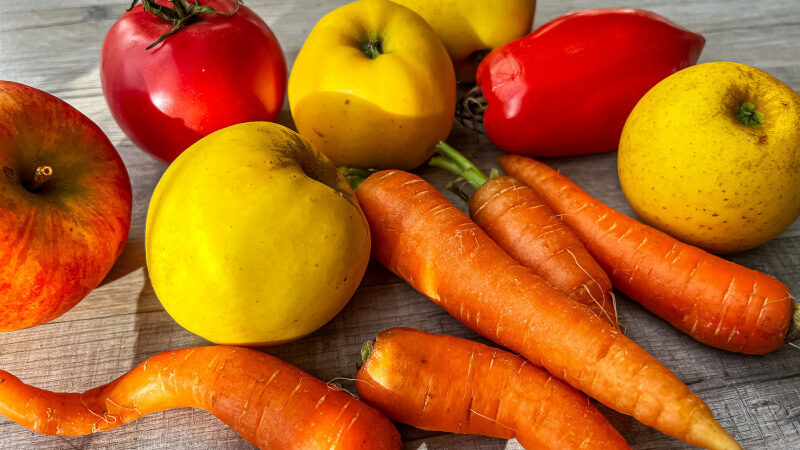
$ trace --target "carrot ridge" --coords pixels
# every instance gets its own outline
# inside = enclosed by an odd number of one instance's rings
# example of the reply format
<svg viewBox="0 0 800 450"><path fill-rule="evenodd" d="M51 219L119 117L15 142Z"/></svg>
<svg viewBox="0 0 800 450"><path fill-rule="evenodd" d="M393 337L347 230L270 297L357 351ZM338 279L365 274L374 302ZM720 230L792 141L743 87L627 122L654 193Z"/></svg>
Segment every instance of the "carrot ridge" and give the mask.
<svg viewBox="0 0 800 450"><path fill-rule="evenodd" d="M784 284L769 275L749 269L679 241L664 233L610 208L588 194L567 178L548 166L532 159L515 155L503 155L498 160L503 169L533 188L563 219L577 234L597 261L610 276L614 286L655 314L698 341L721 349L749 354L765 354L784 346L793 311L792 297Z"/></svg>
<svg viewBox="0 0 800 450"><path fill-rule="evenodd" d="M415 175L400 171L383 171L370 176L355 192L369 222L373 239L372 256L474 331L520 354L530 361L610 407L636 418L643 423L694 445L714 449L735 449L740 448L715 420L709 408L670 371L616 328L590 312L586 306L570 300L508 255L472 221L445 199L439 191Z"/></svg>
<svg viewBox="0 0 800 450"><path fill-rule="evenodd" d="M188 407L204 409L215 416L253 445L262 448L400 449L400 436L391 422L371 407L291 365L269 355L251 349L226 346L209 346L167 351L150 358L115 380L82 393L54 393L25 384L8 372L0 371L0 414L21 425L40 433L63 436L76 436L111 430L151 413L173 408Z"/></svg>
<svg viewBox="0 0 800 450"><path fill-rule="evenodd" d="M469 204L469 215L499 246L515 259L548 282L553 287L567 294L571 299L587 306L596 314L618 327L619 325L612 285L608 276L589 253L575 234L544 202L531 188L511 177L486 176L468 159L446 143L440 142L437 146L437 151L440 155L431 159L430 165L446 169L459 176L457 181L448 185L447 189L456 193ZM463 179L476 189L471 199L462 192L457 183L459 179Z"/></svg>
<svg viewBox="0 0 800 450"><path fill-rule="evenodd" d="M587 448L630 449L624 439L586 397L565 383L514 354L454 336L433 334L410 328L393 328L379 333L369 357L358 373L356 387L361 398L384 412L393 419L422 429L484 435L508 439L516 438L523 447L562 449Z"/></svg>

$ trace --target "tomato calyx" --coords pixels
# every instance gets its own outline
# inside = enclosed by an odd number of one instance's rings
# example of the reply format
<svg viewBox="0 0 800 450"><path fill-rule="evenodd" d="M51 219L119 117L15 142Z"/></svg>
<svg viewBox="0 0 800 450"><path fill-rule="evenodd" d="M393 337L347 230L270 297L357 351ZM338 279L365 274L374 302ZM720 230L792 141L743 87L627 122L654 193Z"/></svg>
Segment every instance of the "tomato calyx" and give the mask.
<svg viewBox="0 0 800 450"><path fill-rule="evenodd" d="M156 16L161 19L171 22L173 26L172 30L159 37L160 38L146 48L148 50L154 47L166 39L179 31L184 26L190 23L194 20L201 14L214 14L229 17L235 14L238 10L242 0L235 0L235 6L233 11L229 13L221 12L208 5L201 5L199 0L197 0L193 3L186 0L169 0L173 7L158 4L155 0L141 0L144 10ZM140 0L133 0L131 5L128 11L131 11Z"/></svg>

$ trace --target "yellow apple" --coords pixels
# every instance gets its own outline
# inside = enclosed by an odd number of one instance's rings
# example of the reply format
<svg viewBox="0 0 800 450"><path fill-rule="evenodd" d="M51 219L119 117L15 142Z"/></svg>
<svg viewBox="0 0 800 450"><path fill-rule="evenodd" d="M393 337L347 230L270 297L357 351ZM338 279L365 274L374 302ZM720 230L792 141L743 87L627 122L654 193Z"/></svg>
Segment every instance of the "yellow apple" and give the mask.
<svg viewBox="0 0 800 450"><path fill-rule="evenodd" d="M441 39L452 59L455 68L457 80L461 82L470 82L475 80L477 68L482 58L493 49L530 33L535 13L536 0L392 0L409 8L424 18Z"/></svg>
<svg viewBox="0 0 800 450"><path fill-rule="evenodd" d="M456 85L452 64L446 50L435 33L421 17L409 9L386 0L362 0L344 6L323 17L311 32L299 53L291 72L288 88L288 97L292 115L298 132L338 166L410 169L423 163L433 154L435 145L448 136L454 120Z"/></svg>
<svg viewBox="0 0 800 450"><path fill-rule="evenodd" d="M332 164L293 131L274 123L252 122L225 128L207 136L190 147L171 164L156 187L149 207L146 226L146 256L150 278L156 294L166 310L180 325L203 338L219 344L268 345L294 340L313 332L334 317L346 304L358 286L369 260L370 238L367 222L347 181Z"/></svg>
<svg viewBox="0 0 800 450"><path fill-rule="evenodd" d="M621 186L631 206L643 220L681 240L717 253L731 253L754 247L780 235L800 214L800 95L776 78L754 67L728 62L714 62L687 68L672 75L654 86L635 106L624 127L619 146L618 167Z"/></svg>

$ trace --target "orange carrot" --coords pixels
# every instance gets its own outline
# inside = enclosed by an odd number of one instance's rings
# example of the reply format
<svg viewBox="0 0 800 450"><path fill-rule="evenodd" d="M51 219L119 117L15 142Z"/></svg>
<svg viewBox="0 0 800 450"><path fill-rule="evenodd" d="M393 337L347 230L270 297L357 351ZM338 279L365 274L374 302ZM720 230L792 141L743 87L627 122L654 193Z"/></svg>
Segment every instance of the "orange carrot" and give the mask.
<svg viewBox="0 0 800 450"><path fill-rule="evenodd" d="M381 171L367 178L355 192L370 225L373 257L473 330L518 353L530 361L610 407L633 416L643 423L694 445L715 449L739 449L738 445L714 419L709 408L671 372L612 325L590 312L585 306L572 301L509 256L473 222L444 198L436 189L415 175L399 171Z"/></svg>
<svg viewBox="0 0 800 450"><path fill-rule="evenodd" d="M578 238L530 187L510 177L489 178L465 157L447 144L440 142L437 146L438 155L431 159L430 164L450 171L458 175L477 189L469 201L469 215L496 243L515 259L543 278L553 287L565 293L572 299L589 307L593 312L616 326L618 325L611 282L608 276L589 253ZM455 191L466 200L466 196L456 187Z"/></svg>
<svg viewBox="0 0 800 450"><path fill-rule="evenodd" d="M358 373L356 385L360 398L382 411L394 420L423 429L481 435L510 439L515 437L524 448L579 449L629 449L628 444L586 397L540 368L511 353L457 337L432 334L409 328L395 328L380 332L374 344L368 342L362 350L362 358L368 357Z"/></svg>
<svg viewBox="0 0 800 450"><path fill-rule="evenodd" d="M400 449L399 434L390 421L371 407L343 392L274 357L251 349L223 346L179 349L155 355L116 380L83 393L55 393L27 385L9 373L0 370L0 413L15 422L40 433L67 436L84 435L113 429L156 411L181 407L201 408L214 415L252 444L261 448Z"/></svg>
<svg viewBox="0 0 800 450"><path fill-rule="evenodd" d="M500 157L500 163L504 170L531 186L576 232L600 264L611 276L614 285L649 310L700 342L722 349L750 354L761 354L776 350L784 345L792 314L792 298L786 286L770 276L741 266L684 243L612 209L589 195L564 176L543 164L526 157L506 155Z"/></svg>

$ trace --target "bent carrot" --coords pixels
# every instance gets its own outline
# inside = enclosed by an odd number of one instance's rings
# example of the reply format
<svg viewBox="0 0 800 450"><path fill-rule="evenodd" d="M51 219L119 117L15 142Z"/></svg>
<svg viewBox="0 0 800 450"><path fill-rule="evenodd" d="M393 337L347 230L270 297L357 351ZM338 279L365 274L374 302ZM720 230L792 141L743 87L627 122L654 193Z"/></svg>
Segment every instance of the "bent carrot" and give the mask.
<svg viewBox="0 0 800 450"><path fill-rule="evenodd" d="M504 250L515 259L543 278L553 287L565 293L572 299L587 306L597 315L618 326L612 286L608 276L589 253L578 238L530 187L510 177L489 178L465 157L444 142L437 144L438 155L431 159L430 164L450 171L458 175L477 190L468 201L470 217Z"/></svg>
<svg viewBox="0 0 800 450"><path fill-rule="evenodd" d="M75 436L111 430L153 412L180 407L200 408L208 411L234 430L250 443L261 448L400 449L400 435L389 420L371 407L343 392L334 388L291 365L269 355L251 349L223 346L212 346L181 349L155 355L116 380L82 393L55 393L27 385L9 373L0 370L0 414L21 425L40 433L64 436Z"/></svg>
<svg viewBox="0 0 800 450"><path fill-rule="evenodd" d="M473 222L444 198L436 189L415 175L400 171L382 171L371 175L358 187L356 194L370 225L373 257L473 330L512 350L610 407L633 416L643 423L694 445L714 449L739 449L738 445L714 419L710 409L670 371L613 326L551 287L546 282L510 257Z"/></svg>
<svg viewBox="0 0 800 450"><path fill-rule="evenodd" d="M630 449L624 439L586 397L540 368L511 353L454 336L438 335L408 328L393 328L379 333L374 344L368 342L362 352L362 358L368 357L356 376L356 385L360 398L383 412L394 420L423 429L470 434L477 434L508 439L515 438L525 448L578 449Z"/></svg>
<svg viewBox="0 0 800 450"><path fill-rule="evenodd" d="M649 310L696 340L721 349L750 354L763 354L776 350L784 345L792 314L792 298L786 286L771 276L744 267L677 240L666 234L614 210L592 197L564 176L547 166L532 159L504 154L499 161L504 170L532 187L576 232L600 264L610 275L615 286Z"/></svg>

